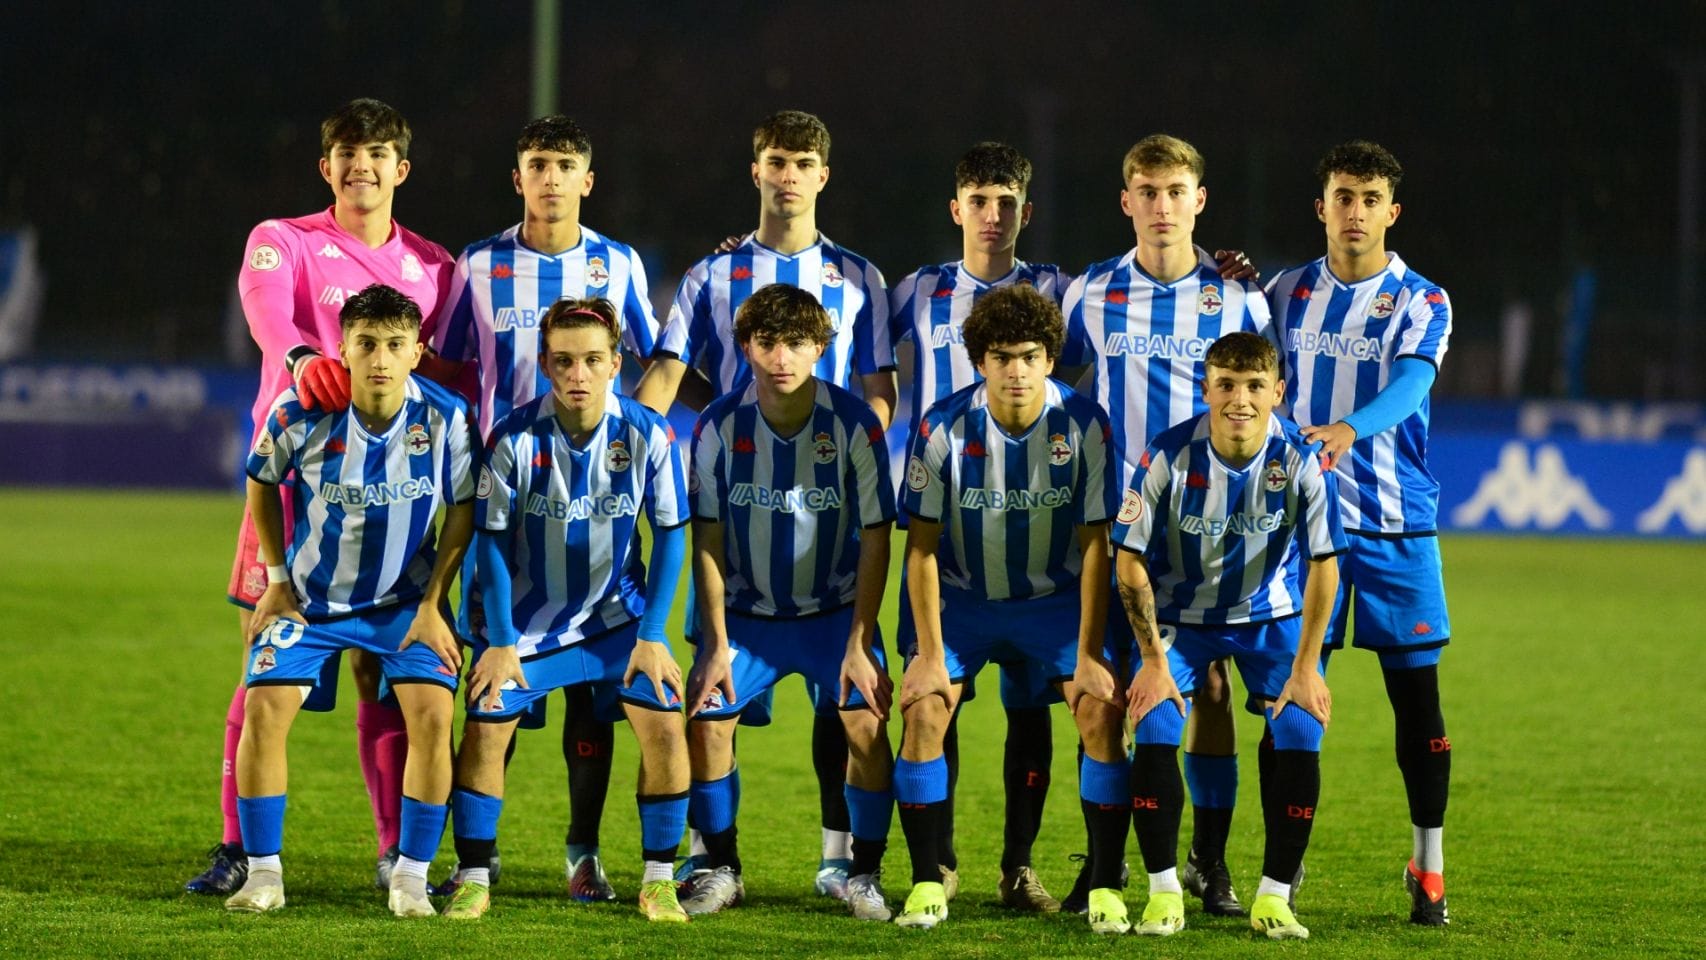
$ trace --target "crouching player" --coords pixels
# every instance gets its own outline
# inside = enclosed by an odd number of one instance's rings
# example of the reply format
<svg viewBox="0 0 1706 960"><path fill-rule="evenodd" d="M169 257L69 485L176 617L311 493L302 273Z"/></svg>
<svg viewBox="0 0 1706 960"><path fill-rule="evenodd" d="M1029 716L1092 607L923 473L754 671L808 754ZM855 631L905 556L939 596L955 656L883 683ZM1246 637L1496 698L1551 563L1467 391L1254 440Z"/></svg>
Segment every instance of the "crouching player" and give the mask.
<svg viewBox="0 0 1706 960"><path fill-rule="evenodd" d="M620 365L620 336L615 309L607 299L558 300L542 318L540 367L549 377L551 393L518 408L495 426L479 481L477 571L485 617L484 638L469 679L469 703L453 795L455 845L463 873L445 917L475 920L490 905L489 874L505 783L504 755L520 719L532 703L558 689L584 684L615 685L641 748L637 797L645 864L638 906L650 920L685 922L672 878L675 853L685 827L689 778L680 707L681 674L664 635L685 553L686 475L665 419L611 389ZM637 522L643 508L653 534L649 574L638 553Z"/></svg>
<svg viewBox="0 0 1706 960"><path fill-rule="evenodd" d="M840 716L848 743L845 794L850 816L852 861L846 899L855 918L885 922L891 916L877 879L892 816L891 751L885 730L891 689L876 619L888 577L889 541L895 510L887 450L878 416L859 397L812 374L834 332L827 312L808 291L777 283L754 292L735 314L734 334L754 379L708 406L695 427L693 454L694 553L701 636L689 684L693 819L703 838L710 872L697 877L684 906L689 914L710 913L738 903L745 894L735 836L740 783L732 743L737 717L781 678L794 673L823 690L839 690Z"/></svg>
<svg viewBox="0 0 1706 960"><path fill-rule="evenodd" d="M984 379L934 404L915 430L906 475L905 507L910 517L905 564L918 649L903 678L901 702L905 728L893 778L913 868L913 886L897 924L931 928L949 914L937 856L949 781L942 739L966 683L990 660L1022 663L1031 675L1048 678L1071 704L1086 753L1081 788L1093 837L1113 838L1112 852L1092 850L1094 868L1111 874L1095 887L1116 888L1125 833L1127 777L1117 688L1104 663L1099 696L1081 696L1074 672L1079 662L1100 661L1108 595L1107 524L1114 513L1108 419L1099 406L1049 377L1064 340L1064 324L1057 304L1029 285L1009 285L979 298L961 328L965 349ZM1118 906L1117 889L1093 889L1090 896L1091 921L1099 928L1106 920L1099 905L1109 897Z"/></svg>
<svg viewBox="0 0 1706 960"><path fill-rule="evenodd" d="M1134 824L1149 882L1149 897L1137 933L1165 936L1184 928L1182 893L1176 868L1183 785L1176 756L1189 708L1213 661L1231 656L1249 692L1249 710L1264 712L1274 739L1273 781L1262 785L1266 831L1263 873L1250 916L1252 926L1273 939L1308 938L1290 907L1291 884L1305 853L1319 792L1319 750L1332 705L1319 658L1338 583L1337 555L1346 549L1333 480L1296 426L1271 412L1283 395L1275 346L1257 333L1239 332L1220 337L1206 353L1203 389L1208 411L1160 433L1151 443L1123 500L1113 532L1119 590L1142 659L1126 693L1131 716L1136 724L1131 782ZM1308 558L1307 586L1299 590L1300 556Z"/></svg>
<svg viewBox="0 0 1706 960"><path fill-rule="evenodd" d="M447 591L470 541L474 492L470 426L464 401L434 384L409 375L421 357L421 313L413 301L391 287L374 284L349 299L340 311L340 355L349 372L352 405L337 412L306 409L294 388L287 388L274 404L248 460L247 498L267 567L268 585L254 608L254 636L247 673L246 720L238 751L238 808L249 865L248 881L225 904L230 911L267 912L285 905L280 858L286 802L287 733L325 661L345 648L374 653L403 711L408 740L401 807L400 858L389 880L389 907L399 916L433 915L424 880L443 831L451 779L450 734L460 652L448 621ZM279 486L289 478L296 519L286 552ZM435 550L432 524L441 504L447 506L442 539Z"/></svg>

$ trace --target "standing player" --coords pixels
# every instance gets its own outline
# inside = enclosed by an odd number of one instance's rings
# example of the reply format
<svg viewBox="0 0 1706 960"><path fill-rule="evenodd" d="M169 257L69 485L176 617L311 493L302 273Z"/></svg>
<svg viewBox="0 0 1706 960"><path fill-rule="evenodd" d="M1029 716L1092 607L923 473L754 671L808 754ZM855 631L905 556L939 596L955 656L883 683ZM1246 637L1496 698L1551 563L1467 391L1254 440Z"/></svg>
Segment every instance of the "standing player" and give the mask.
<svg viewBox="0 0 1706 960"><path fill-rule="evenodd" d="M352 404L341 411L308 408L293 388L282 393L267 417L248 461L248 498L268 582L253 611L256 634L247 671L246 721L239 749L239 813L249 861L246 883L225 904L232 911L267 912L285 905L280 859L286 803L286 743L291 724L327 661L345 648L372 652L405 717L408 741L401 805L400 856L389 881L389 907L400 917L434 915L426 893L426 874L444 827L451 781L450 736L460 651L448 621L448 590L470 539L474 493L470 424L461 398L409 374L421 357L419 308L399 291L376 283L350 298L341 310L340 354L349 371ZM292 535L286 540L279 484L293 486L295 512ZM442 543L434 547L433 524L440 505L446 506Z"/></svg>
<svg viewBox="0 0 1706 960"><path fill-rule="evenodd" d="M680 711L680 669L672 658L664 631L685 553L686 477L672 433L662 417L630 399L610 395L621 363L617 313L611 301L570 299L549 306L538 328L544 342L539 364L550 380L550 394L519 407L497 425L479 486L479 575L485 608L484 637L469 680L469 709L457 763L454 834L463 875L444 916L477 919L489 906L489 870L503 801L505 752L528 705L557 689L601 683L619 687L624 709L641 747L638 800L645 865L639 907L653 921L685 921L672 878L674 856L686 823L688 764ZM637 522L643 508L654 532L649 573L639 556Z"/></svg>
<svg viewBox="0 0 1706 960"><path fill-rule="evenodd" d="M238 285L250 330L262 353L261 383L252 412L258 435L268 410L283 389L293 384L304 407L339 412L350 402L349 374L331 354L340 341L338 310L359 290L378 281L402 291L431 319L448 283L452 262L448 252L392 221L393 190L408 178L411 131L398 111L375 99L357 99L342 106L321 124L320 176L331 186L335 204L321 213L293 219L263 221L250 235ZM402 772L407 743L401 713L377 702L378 662L364 650L352 648L350 660L360 699L357 712L358 755L373 811L378 843L377 885L385 889L398 844ZM243 723L245 687L239 683L227 711L222 782L223 840L212 852L210 868L185 885L193 892L227 895L243 883L243 849L238 816L235 759ZM250 613L267 584L252 517L244 515L228 590L230 601L240 607L240 631L246 647L251 636ZM307 708L327 710L335 693L337 661L330 658L326 682Z"/></svg>
<svg viewBox="0 0 1706 960"><path fill-rule="evenodd" d="M598 297L609 301L619 314L622 346L642 362L650 356L657 333L642 262L631 248L580 223L581 202L593 190L592 149L588 135L566 116L539 117L524 126L517 141L512 183L524 202L524 221L465 249L457 261L453 291L431 343L441 357L456 364L471 362L477 367L480 427L484 436L512 409L550 392L546 369L540 365L542 319L552 305L566 298ZM566 711L562 747L568 773L570 808L565 864L570 896L583 902L615 899L599 858L599 830L610 777L614 733L612 724L596 714L591 683L565 686ZM451 383L467 376L454 369L441 379ZM471 572L464 570L464 583L473 583Z"/></svg>
<svg viewBox="0 0 1706 960"><path fill-rule="evenodd" d="M904 496L909 523L905 560L918 649L904 674L901 701L905 732L894 773L895 793L913 865L913 886L897 924L931 928L949 914L937 854L948 779L942 738L966 683L990 660L1016 660L1057 686L1071 704L1085 751L1080 792L1098 844L1091 862L1117 879L1128 812L1119 697L1103 663L1101 692L1087 697L1077 683L1093 663L1101 663L1109 578L1106 527L1113 514L1107 417L1093 402L1050 378L1065 333L1058 306L1030 286L1010 285L980 298L961 328L965 348L985 379L932 406L912 439ZM1123 929L1123 910L1115 890L1091 890L1091 920L1096 929ZM1064 638L1062 624L1077 622L1076 644ZM1110 897L1120 916L1105 915L1102 902Z"/></svg>
<svg viewBox="0 0 1706 960"><path fill-rule="evenodd" d="M1123 256L1092 265L1066 292L1068 331L1063 364L1093 363L1093 394L1112 418L1119 490L1130 486L1147 443L1163 430L1206 409L1197 386L1204 376L1203 355L1216 338L1234 331L1266 332L1270 327L1268 306L1254 281L1226 279L1205 251L1193 245L1194 224L1206 205L1203 157L1189 142L1160 133L1138 141L1123 158L1121 208L1132 222L1137 244ZM1243 915L1223 859L1238 782L1230 689L1223 662L1209 671L1198 720L1187 739L1185 770L1195 808L1193 841L1184 879L1211 914ZM1124 616L1110 617L1117 650L1131 649Z"/></svg>
<svg viewBox="0 0 1706 960"><path fill-rule="evenodd" d="M1437 664L1451 633L1445 599L1436 521L1439 487L1427 468L1428 393L1447 348L1452 319L1447 292L1411 270L1397 254L1387 252L1383 239L1402 209L1393 198L1403 170L1390 151L1360 139L1333 147L1315 169L1323 193L1315 202L1316 215L1326 227L1327 256L1276 276L1267 289L1290 373L1285 402L1307 438L1318 441L1339 482L1341 516L1349 541L1340 600L1328 642L1329 651L1344 645L1347 615L1355 605L1355 646L1377 651L1395 720L1396 754L1408 796L1414 848L1403 877L1412 900L1411 923L1434 926L1448 923L1443 876L1443 826L1449 790L1451 749L1439 703Z"/></svg>
<svg viewBox="0 0 1706 960"><path fill-rule="evenodd" d="M745 892L736 841L739 786L732 745L736 717L784 676L796 672L822 690L838 690L838 711L847 739L845 802L850 812L852 861L845 899L858 919L884 921L892 917L877 880L892 815L891 754L885 726L891 692L876 618L888 576L889 541L894 509L889 462L881 423L860 398L812 374L833 334L827 311L806 291L779 284L761 289L741 304L734 333L754 377L749 385L710 404L696 425L693 446L694 551L701 638L689 684L693 816L706 848L710 873L697 879L684 905L689 914L711 913L739 903Z"/></svg>
<svg viewBox="0 0 1706 960"><path fill-rule="evenodd" d="M767 118L754 132L751 174L761 200L758 228L733 249L703 259L684 276L649 368L636 389L635 398L655 410L668 410L690 367L705 375L716 398L743 388L753 377L733 330L738 307L755 291L776 283L810 292L828 312L833 334L813 374L836 387L850 388L856 375L861 393L885 430L891 424L896 397L893 354L889 338L887 293L881 273L864 258L833 243L816 229L816 201L829 179L830 135L820 119L802 111L782 111ZM817 715L813 733L814 768L819 780L823 841L816 886L818 892L844 899L851 857L851 827L843 793L847 748L834 692L807 685Z"/></svg>
<svg viewBox="0 0 1706 960"><path fill-rule="evenodd" d="M1320 792L1319 750L1332 705L1321 663L1322 644L1337 587L1337 555L1345 549L1334 484L1296 427L1271 412L1283 395L1275 346L1257 333L1235 332L1218 339L1206 354L1202 390L1208 411L1161 432L1149 446L1125 495L1113 534L1120 595L1142 659L1126 694L1135 729L1131 784L1133 820L1149 881L1149 897L1137 933L1164 937L1184 928L1182 889L1176 872L1178 833L1184 790L1176 757L1189 707L1212 663L1231 657L1249 693L1249 709L1265 712L1274 740L1274 762L1262 772L1266 839L1262 881L1250 913L1251 925L1272 939L1308 938L1289 906L1292 879L1301 865ZM1299 591L1299 554L1309 558L1307 586Z"/></svg>

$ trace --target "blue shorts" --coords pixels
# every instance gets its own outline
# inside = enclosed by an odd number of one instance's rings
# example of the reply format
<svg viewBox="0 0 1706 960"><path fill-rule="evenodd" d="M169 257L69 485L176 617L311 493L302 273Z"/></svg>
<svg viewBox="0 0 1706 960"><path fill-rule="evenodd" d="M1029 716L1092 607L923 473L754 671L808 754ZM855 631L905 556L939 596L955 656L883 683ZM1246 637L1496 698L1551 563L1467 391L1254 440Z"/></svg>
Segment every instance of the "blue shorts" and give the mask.
<svg viewBox="0 0 1706 960"><path fill-rule="evenodd" d="M334 672L339 652L345 649L363 649L378 655L384 684L392 687L408 683L435 683L454 692L458 680L456 671L424 644L413 644L403 651L398 649L414 619L417 608L414 604L396 604L336 619L303 624L288 620L275 621L255 639L251 646L245 685L250 687L274 685L318 687L329 664Z"/></svg>
<svg viewBox="0 0 1706 960"><path fill-rule="evenodd" d="M862 708L866 703L857 690L850 690L846 706L839 705L840 672L853 619L853 608L851 604L829 612L802 618L773 619L748 616L725 610L725 623L733 659L730 667L736 699L725 701L720 690L713 689L705 706L696 716L708 719L724 719L738 716L756 701L768 708L770 691L781 678L796 673L807 682L809 694L814 684L822 698L839 710ZM882 670L888 669L880 627L873 639L873 651Z"/></svg>
<svg viewBox="0 0 1706 960"><path fill-rule="evenodd" d="M1159 643L1165 648L1172 677L1182 696L1193 697L1201 690L1207 670L1213 662L1228 657L1233 659L1247 691L1246 710L1261 715L1263 702L1278 699L1290 677L1301 634L1301 616L1292 617L1256 624L1212 625L1159 625ZM1136 670L1136 662L1127 674L1128 682Z"/></svg>
<svg viewBox="0 0 1706 960"><path fill-rule="evenodd" d="M1441 558L1437 536L1392 539L1346 534L1350 549L1339 555L1340 586L1325 643L1327 649L1341 649L1345 644L1348 617L1354 608L1353 647L1381 651L1418 651L1446 646L1451 635L1444 590Z"/></svg>
<svg viewBox="0 0 1706 960"><path fill-rule="evenodd" d="M1042 708L1064 702L1064 698L1048 677L1039 675L1022 661L997 663L1000 668L1000 691L1003 707L1012 710ZM908 663L916 654L916 630L910 607L910 600L903 568L901 581L897 622L897 648L903 651ZM963 683L960 699L961 705L976 699L975 678L967 678Z"/></svg>
<svg viewBox="0 0 1706 960"><path fill-rule="evenodd" d="M639 622L634 622L524 660L521 667L527 683L526 689L507 681L500 689L499 702L489 711L482 709L484 697L468 705L467 720L473 722L507 722L534 713L534 704L543 705L550 694L557 689L588 683L595 685L595 703L600 688L613 693L619 702L662 712L680 711L681 700L666 686L666 700L659 700L652 679L642 674L636 676L633 685L621 686L637 639ZM605 703L599 703L599 716L605 717ZM475 655L475 663L488 648L482 648Z"/></svg>
<svg viewBox="0 0 1706 960"><path fill-rule="evenodd" d="M772 722L774 691L772 687L746 705L738 721L740 726L766 727ZM699 626L699 614L694 577L689 577L687 581L683 633L689 645L697 649L700 637ZM826 696L807 680L806 690L815 712L833 714L837 712L834 694Z"/></svg>
<svg viewBox="0 0 1706 960"><path fill-rule="evenodd" d="M941 628L947 671L952 682L961 683L975 676L989 661L1023 666L1027 677L1050 685L1071 679L1075 671L1081 606L1078 591L1070 589L1037 598L996 601L987 600L943 584L940 592L942 599Z"/></svg>

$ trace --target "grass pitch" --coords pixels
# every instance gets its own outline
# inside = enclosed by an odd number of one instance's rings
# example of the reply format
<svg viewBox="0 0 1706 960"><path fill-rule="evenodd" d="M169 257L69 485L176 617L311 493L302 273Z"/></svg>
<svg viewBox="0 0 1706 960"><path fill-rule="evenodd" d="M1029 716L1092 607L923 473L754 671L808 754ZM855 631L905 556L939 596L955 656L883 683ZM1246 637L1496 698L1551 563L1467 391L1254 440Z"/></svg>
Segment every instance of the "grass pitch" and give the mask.
<svg viewBox="0 0 1706 960"><path fill-rule="evenodd" d="M810 892L819 842L806 706L798 681L784 681L775 726L742 733L742 846L749 900L744 907L673 930L646 924L631 906L638 880L633 741L623 728L602 837L607 864L623 902L585 908L562 895L562 835L567 819L557 699L551 730L524 734L511 773L501 836L505 870L490 914L476 925L395 921L372 886L373 832L353 747L353 697L331 715L302 715L292 737L291 803L285 853L290 907L270 917L229 916L215 899L180 892L218 833L217 783L222 714L240 666L233 611L221 600L240 503L233 496L0 490L0 644L11 672L12 701L0 720L0 955L11 956L854 956L905 953L934 957L1230 956L1411 957L1701 956L1706 953L1706 898L1699 877L1706 854L1706 738L1697 709L1706 668L1701 581L1706 549L1701 543L1449 537L1444 547L1457 638L1440 668L1448 725L1456 756L1446 849L1453 924L1447 931L1411 929L1399 876L1411 842L1401 784L1392 759L1390 714L1372 656L1341 654L1332 671L1336 715L1323 752L1323 796L1298 912L1314 934L1306 944L1257 941L1241 923L1188 913L1188 929L1166 942L1093 938L1080 917L1015 917L994 905L1000 841L1002 722L992 681L963 717L958 844L964 888L946 925L927 934L856 922ZM1047 887L1064 895L1076 872L1066 855L1082 849L1070 717L1058 709L1054 786L1034 862ZM1251 900L1261 857L1252 721L1241 726L1243 789L1229 854L1238 889ZM905 895L908 861L897 821L887 863L891 895ZM447 835L433 877L454 858ZM1126 900L1142 904L1141 868Z"/></svg>

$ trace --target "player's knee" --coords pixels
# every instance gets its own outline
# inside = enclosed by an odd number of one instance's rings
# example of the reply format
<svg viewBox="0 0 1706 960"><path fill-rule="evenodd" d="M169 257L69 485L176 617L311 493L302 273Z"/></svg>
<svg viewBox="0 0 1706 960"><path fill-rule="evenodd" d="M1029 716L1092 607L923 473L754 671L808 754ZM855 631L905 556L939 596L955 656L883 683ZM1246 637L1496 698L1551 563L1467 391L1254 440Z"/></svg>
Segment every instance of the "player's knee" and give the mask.
<svg viewBox="0 0 1706 960"><path fill-rule="evenodd" d="M1167 700L1154 705L1139 721L1134 732L1134 741L1139 744L1148 744L1172 747L1178 747L1181 741L1186 720L1173 701Z"/></svg>
<svg viewBox="0 0 1706 960"><path fill-rule="evenodd" d="M1288 704L1280 714L1269 721L1275 749L1320 752L1325 729L1320 721L1297 704Z"/></svg>
<svg viewBox="0 0 1706 960"><path fill-rule="evenodd" d="M1089 696L1080 697L1074 712L1074 718L1080 737L1092 752L1106 755L1110 746L1116 748L1123 736L1123 710L1117 706Z"/></svg>

